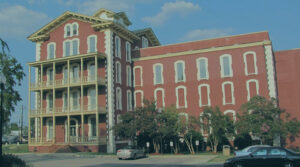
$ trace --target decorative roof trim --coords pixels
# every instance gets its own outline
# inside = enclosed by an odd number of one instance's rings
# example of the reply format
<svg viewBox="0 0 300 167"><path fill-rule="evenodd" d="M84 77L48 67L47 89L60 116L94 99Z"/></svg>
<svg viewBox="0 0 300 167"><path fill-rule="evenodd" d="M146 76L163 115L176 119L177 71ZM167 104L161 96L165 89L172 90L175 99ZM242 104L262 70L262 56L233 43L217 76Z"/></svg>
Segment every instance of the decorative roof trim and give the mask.
<svg viewBox="0 0 300 167"><path fill-rule="evenodd" d="M98 17L103 13L107 13L107 17L108 16L118 19L118 18L122 18L125 24L128 26L132 24L125 13L123 12L116 13L112 11L102 8L100 9L96 12L94 13L93 17Z"/></svg>
<svg viewBox="0 0 300 167"><path fill-rule="evenodd" d="M155 34L151 28L145 28L147 29L136 30L132 32L139 36L144 35L147 37L154 46L159 46L161 45L158 39Z"/></svg>

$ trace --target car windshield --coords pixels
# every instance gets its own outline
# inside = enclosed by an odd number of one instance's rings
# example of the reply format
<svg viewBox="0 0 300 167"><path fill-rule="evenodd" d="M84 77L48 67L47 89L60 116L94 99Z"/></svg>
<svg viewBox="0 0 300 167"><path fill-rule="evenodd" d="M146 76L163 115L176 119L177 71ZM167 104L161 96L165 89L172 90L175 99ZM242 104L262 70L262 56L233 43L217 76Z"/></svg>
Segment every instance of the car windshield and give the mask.
<svg viewBox="0 0 300 167"><path fill-rule="evenodd" d="M123 148L124 149L136 149L136 146L132 146L130 145Z"/></svg>

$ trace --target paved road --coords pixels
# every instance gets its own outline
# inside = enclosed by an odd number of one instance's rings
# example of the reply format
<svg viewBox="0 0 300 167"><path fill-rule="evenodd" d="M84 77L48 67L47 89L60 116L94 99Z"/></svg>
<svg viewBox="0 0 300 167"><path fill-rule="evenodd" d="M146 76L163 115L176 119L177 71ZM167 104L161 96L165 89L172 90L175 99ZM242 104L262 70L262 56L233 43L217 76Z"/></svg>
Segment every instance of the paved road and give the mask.
<svg viewBox="0 0 300 167"><path fill-rule="evenodd" d="M222 164L215 164L207 163L209 160L215 157L214 155L188 156L152 156L135 160L119 160L114 156L89 155L85 154L81 155L75 154L20 154L19 157L33 165L35 167L95 167L222 167Z"/></svg>

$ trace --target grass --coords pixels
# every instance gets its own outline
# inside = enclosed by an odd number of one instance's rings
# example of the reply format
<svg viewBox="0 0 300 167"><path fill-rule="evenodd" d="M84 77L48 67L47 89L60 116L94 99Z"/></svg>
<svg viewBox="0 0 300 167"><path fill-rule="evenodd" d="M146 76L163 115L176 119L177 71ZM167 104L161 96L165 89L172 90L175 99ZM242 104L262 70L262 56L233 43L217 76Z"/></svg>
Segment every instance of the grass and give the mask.
<svg viewBox="0 0 300 167"><path fill-rule="evenodd" d="M5 145L6 144L2 145L3 149L3 153L9 154L20 153L25 153L29 152L28 148L28 144L18 144L20 145L15 144L11 144Z"/></svg>

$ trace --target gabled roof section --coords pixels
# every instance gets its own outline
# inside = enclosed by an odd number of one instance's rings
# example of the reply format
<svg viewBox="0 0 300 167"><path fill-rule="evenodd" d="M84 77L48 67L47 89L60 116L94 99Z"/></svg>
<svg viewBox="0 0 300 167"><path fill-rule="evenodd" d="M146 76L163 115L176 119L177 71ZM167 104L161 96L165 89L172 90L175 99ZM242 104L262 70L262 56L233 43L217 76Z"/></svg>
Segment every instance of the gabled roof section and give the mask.
<svg viewBox="0 0 300 167"><path fill-rule="evenodd" d="M94 13L93 17L98 17L98 19L100 15L104 13L106 13L107 16L113 18L117 19L122 18L123 22L124 20L124 25L125 23L127 27L128 26L132 24L125 13L124 12L120 12L116 13L112 11L102 8L100 9L96 12Z"/></svg>
<svg viewBox="0 0 300 167"><path fill-rule="evenodd" d="M107 21L100 18L95 17L91 16L88 16L72 12L68 11L67 11L55 19L53 20L43 27L29 36L27 39L33 41L31 42L35 42L48 39L49 37L49 33L63 23L70 19L75 19L95 24L98 24L107 22Z"/></svg>
<svg viewBox="0 0 300 167"><path fill-rule="evenodd" d="M143 36L143 35L147 37L153 45L154 46L159 46L161 45L157 37L153 31L152 28L144 28L146 29L141 29L133 31L137 36Z"/></svg>

